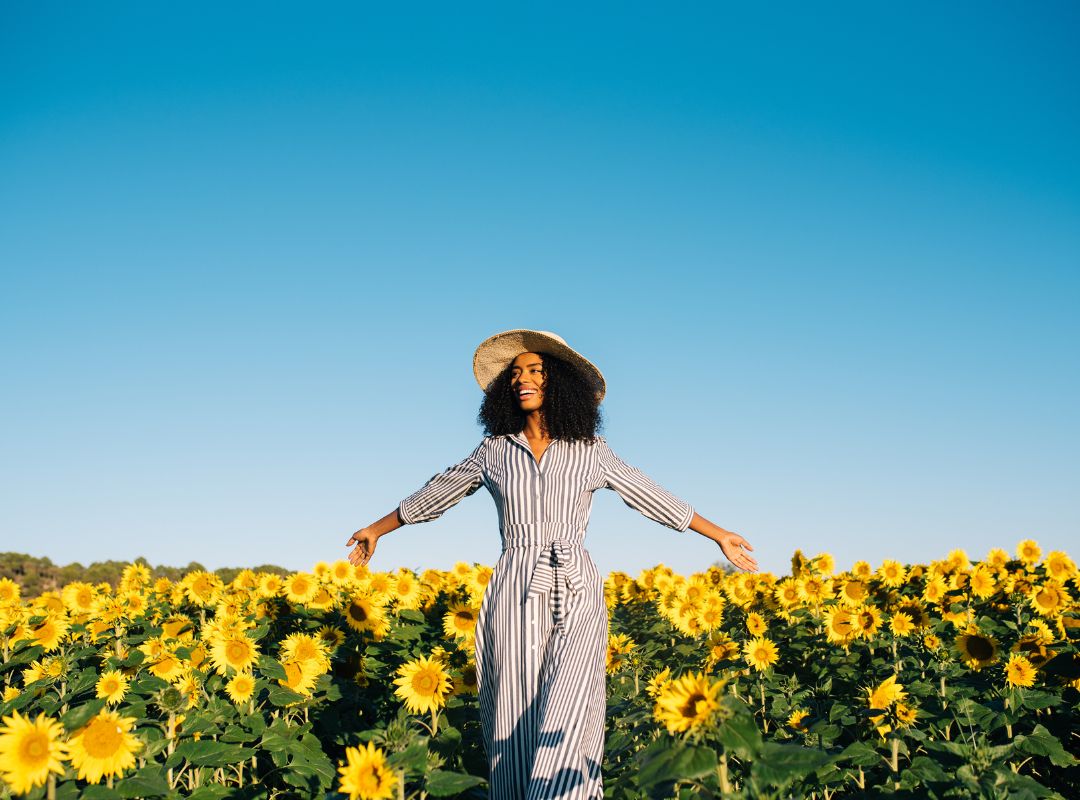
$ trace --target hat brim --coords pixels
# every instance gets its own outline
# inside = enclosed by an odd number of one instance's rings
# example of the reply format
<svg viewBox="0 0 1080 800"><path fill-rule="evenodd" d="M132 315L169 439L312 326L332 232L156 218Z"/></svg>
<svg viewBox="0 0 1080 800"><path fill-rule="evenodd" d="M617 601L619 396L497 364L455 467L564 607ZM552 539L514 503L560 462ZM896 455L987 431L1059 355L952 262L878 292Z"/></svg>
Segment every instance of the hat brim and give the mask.
<svg viewBox="0 0 1080 800"><path fill-rule="evenodd" d="M527 329L515 329L495 334L482 341L474 353L473 366L474 375L481 389L486 392L495 378L519 355L524 352L548 353L571 363L596 385L597 393L597 403L601 402L606 392L606 382L598 368L589 360L559 339L546 332Z"/></svg>

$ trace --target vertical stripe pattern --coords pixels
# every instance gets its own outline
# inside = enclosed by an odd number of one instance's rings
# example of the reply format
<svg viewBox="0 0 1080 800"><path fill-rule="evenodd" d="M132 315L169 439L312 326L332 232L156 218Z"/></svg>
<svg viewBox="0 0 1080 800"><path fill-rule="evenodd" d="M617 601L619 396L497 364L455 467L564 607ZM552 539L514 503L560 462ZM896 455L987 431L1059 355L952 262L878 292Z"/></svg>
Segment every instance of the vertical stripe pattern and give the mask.
<svg viewBox="0 0 1080 800"><path fill-rule="evenodd" d="M497 800L600 800L603 796L601 771L606 707L606 655L608 639L608 615L603 593L603 579L583 545L595 490L613 489L629 507L673 530L686 531L695 512L692 507L616 456L602 436L591 442L552 440L538 463L523 433L512 435L486 437L467 458L436 475L399 504L398 514L406 525L432 521L483 485L491 493L498 515L503 548L484 593L476 624L475 655L482 728L489 765L490 797Z"/></svg>

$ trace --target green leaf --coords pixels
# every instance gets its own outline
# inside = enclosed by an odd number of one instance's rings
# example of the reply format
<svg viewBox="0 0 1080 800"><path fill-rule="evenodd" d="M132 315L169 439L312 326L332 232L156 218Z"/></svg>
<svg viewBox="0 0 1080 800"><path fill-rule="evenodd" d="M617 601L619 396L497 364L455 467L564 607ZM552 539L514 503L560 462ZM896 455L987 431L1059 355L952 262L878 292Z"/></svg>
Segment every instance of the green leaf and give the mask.
<svg viewBox="0 0 1080 800"><path fill-rule="evenodd" d="M296 692L284 686L278 685L272 685L269 687L268 698L272 704L281 707L308 700L307 696Z"/></svg>
<svg viewBox="0 0 1080 800"><path fill-rule="evenodd" d="M445 797L458 794L468 789L486 784L486 779L468 774L435 769L431 771L427 777L426 787L428 794L437 797Z"/></svg>
<svg viewBox="0 0 1080 800"><path fill-rule="evenodd" d="M860 741L856 741L847 746L837 757L837 760L846 760L858 766L872 766L876 765L881 761L882 757L875 749L865 742Z"/></svg>
<svg viewBox="0 0 1080 800"><path fill-rule="evenodd" d="M717 765L717 752L712 748L679 744L672 746L665 742L661 747L651 747L643 753L644 757L637 775L637 784L644 789L659 783L674 781L681 778L691 778L715 770Z"/></svg>
<svg viewBox="0 0 1080 800"><path fill-rule="evenodd" d="M107 701L103 698L97 698L89 701L73 708L63 715L60 720L66 730L71 731L77 730L87 724L91 718L103 709Z"/></svg>
<svg viewBox="0 0 1080 800"><path fill-rule="evenodd" d="M266 655L261 655L257 662L259 670L265 677L278 680L287 680L287 674L284 665L278 660Z"/></svg>
<svg viewBox="0 0 1080 800"><path fill-rule="evenodd" d="M134 774L126 776L116 784L116 789L122 797L129 798L153 797L168 794L170 790L163 769L159 766L154 765L145 767Z"/></svg>
<svg viewBox="0 0 1080 800"><path fill-rule="evenodd" d="M949 781L949 776L942 768L937 761L929 757L920 755L915 757L905 771L905 774L910 774L917 778L921 783L941 783Z"/></svg>
<svg viewBox="0 0 1080 800"><path fill-rule="evenodd" d="M427 621L423 613L414 609L402 609L398 612L398 616L402 619L417 623L423 624Z"/></svg>
<svg viewBox="0 0 1080 800"><path fill-rule="evenodd" d="M187 796L190 800L221 800L228 797L235 791L235 787L230 787L218 785L206 785L198 788Z"/></svg>
<svg viewBox="0 0 1080 800"><path fill-rule="evenodd" d="M1066 767L1073 766L1080 762L1071 754L1065 750L1060 741L1041 724L1037 724L1031 734L1016 736L1013 743L1017 751L1031 755L1048 757L1052 764L1057 767Z"/></svg>
<svg viewBox="0 0 1080 800"><path fill-rule="evenodd" d="M762 756L753 761L752 772L755 777L768 784L775 786L784 786L804 776L830 760L830 756L825 752L796 745L765 742Z"/></svg>
<svg viewBox="0 0 1080 800"><path fill-rule="evenodd" d="M90 785L83 789L80 795L81 800L118 800L124 796L114 789L109 788L103 784L98 785Z"/></svg>
<svg viewBox="0 0 1080 800"><path fill-rule="evenodd" d="M752 717L747 714L738 714L722 723L719 729L719 738L724 747L744 759L752 759L760 753L762 744L761 734Z"/></svg>
<svg viewBox="0 0 1080 800"><path fill-rule="evenodd" d="M395 768L402 768L411 773L422 773L426 767L428 752L427 741L426 737L423 741L413 744L403 751L387 755L387 761L388 765Z"/></svg>
<svg viewBox="0 0 1080 800"><path fill-rule="evenodd" d="M254 749L211 740L186 741L177 746L170 761L178 755L192 764L198 766L206 766L217 767L231 765L245 760L255 753Z"/></svg>

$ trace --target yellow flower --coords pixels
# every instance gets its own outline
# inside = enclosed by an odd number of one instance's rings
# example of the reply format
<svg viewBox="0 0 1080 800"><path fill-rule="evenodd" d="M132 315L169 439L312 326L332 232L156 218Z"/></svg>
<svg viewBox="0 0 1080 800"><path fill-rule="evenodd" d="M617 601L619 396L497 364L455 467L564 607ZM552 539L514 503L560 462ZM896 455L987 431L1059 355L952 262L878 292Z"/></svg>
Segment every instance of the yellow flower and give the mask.
<svg viewBox="0 0 1080 800"><path fill-rule="evenodd" d="M1068 555L1060 551L1054 551L1048 554L1044 562L1044 567L1048 575L1055 580L1062 583L1075 574L1077 570L1076 565Z"/></svg>
<svg viewBox="0 0 1080 800"><path fill-rule="evenodd" d="M344 631L337 627L328 624L320 627L317 632L318 636L327 646L331 652L334 652L340 645L344 643L346 636ZM350 568L353 565L349 564Z"/></svg>
<svg viewBox="0 0 1080 800"><path fill-rule="evenodd" d="M108 670L101 675L96 685L96 697L105 699L110 706L121 702L129 686L129 680L119 670Z"/></svg>
<svg viewBox="0 0 1080 800"><path fill-rule="evenodd" d="M903 698L906 694L902 684L897 683L898 675L892 675L876 687L868 690L868 701L870 709L886 709L891 704Z"/></svg>
<svg viewBox="0 0 1080 800"><path fill-rule="evenodd" d="M668 731L673 734L694 729L707 722L720 707L719 697L728 679L713 680L704 674L691 672L678 678L667 681L659 691L654 710L654 719L666 726Z"/></svg>
<svg viewBox="0 0 1080 800"><path fill-rule="evenodd" d="M757 637L763 635L767 630L767 624L762 616L756 612L752 612L747 615L746 623L746 627L751 636Z"/></svg>
<svg viewBox="0 0 1080 800"><path fill-rule="evenodd" d="M821 553L813 559L813 567L820 575L832 575L835 569L835 559L830 553Z"/></svg>
<svg viewBox="0 0 1080 800"><path fill-rule="evenodd" d="M234 704L239 704L245 702L250 699L253 694L255 687L255 680L252 674L244 672L239 672L226 684L225 691Z"/></svg>
<svg viewBox="0 0 1080 800"><path fill-rule="evenodd" d="M606 670L608 674L613 674L619 670L626 661L626 657L633 649L635 645L634 641L626 634L615 634L609 636L606 659Z"/></svg>
<svg viewBox="0 0 1080 800"><path fill-rule="evenodd" d="M825 611L825 627L827 640L831 643L838 644L849 644L858 634L857 623L851 611L840 606L834 606Z"/></svg>
<svg viewBox="0 0 1080 800"><path fill-rule="evenodd" d="M929 650L936 650L940 648L942 643L939 637L934 634L927 634L923 639L923 643Z"/></svg>
<svg viewBox="0 0 1080 800"><path fill-rule="evenodd" d="M284 591L287 598L291 603L299 605L305 604L314 598L319 588L317 581L310 573L298 572L287 577L284 582Z"/></svg>
<svg viewBox="0 0 1080 800"><path fill-rule="evenodd" d="M15 603L20 600L21 594L21 587L11 579L6 577L0 579L0 604Z"/></svg>
<svg viewBox="0 0 1080 800"><path fill-rule="evenodd" d="M446 695L450 688L450 679L442 664L436 659L420 656L419 658L403 665L397 671L398 677L392 682L398 686L394 693L404 701L409 711L413 713L422 713L436 710L445 704Z"/></svg>
<svg viewBox="0 0 1080 800"><path fill-rule="evenodd" d="M923 597L927 602L935 605L939 605L945 597L947 590L947 586L943 578L936 576L926 582L923 592Z"/></svg>
<svg viewBox="0 0 1080 800"><path fill-rule="evenodd" d="M873 574L873 570L870 564L864 560L857 560L853 565L850 571L852 575L861 580L869 580Z"/></svg>
<svg viewBox="0 0 1080 800"><path fill-rule="evenodd" d="M3 725L0 729L0 776L15 794L25 794L45 783L50 773L64 774L63 761L67 760L67 748L62 739L64 729L60 723L41 714L33 721L16 711L2 719Z"/></svg>
<svg viewBox="0 0 1080 800"><path fill-rule="evenodd" d="M1020 561L1026 565L1031 566L1037 563L1041 557L1042 553L1041 548L1034 540L1028 539L1020 542L1017 547L1017 555Z"/></svg>
<svg viewBox="0 0 1080 800"><path fill-rule="evenodd" d="M229 669L239 672L249 671L259 655L258 647L245 634L237 632L227 636L215 637L211 643L210 659L216 671L222 675L227 675Z"/></svg>
<svg viewBox="0 0 1080 800"><path fill-rule="evenodd" d="M910 726L917 720L917 708L909 706L903 703L897 703L895 709L895 713L899 721L902 726Z"/></svg>
<svg viewBox="0 0 1080 800"><path fill-rule="evenodd" d="M69 628L68 621L59 614L48 613L41 623L30 631L30 637L34 643L41 646L45 652L51 652L59 647Z"/></svg>
<svg viewBox="0 0 1080 800"><path fill-rule="evenodd" d="M777 601L785 608L792 608L796 606L800 603L800 596L798 586L794 580L789 578L781 581L777 584L774 590L774 595Z"/></svg>
<svg viewBox="0 0 1080 800"><path fill-rule="evenodd" d="M375 604L370 596L363 592L355 592L345 603L342 610L347 624L354 630L359 632L366 631L376 633L388 625L381 606Z"/></svg>
<svg viewBox="0 0 1080 800"><path fill-rule="evenodd" d="M286 674L286 679L278 679L279 684L297 693L310 696L315 686L318 676L322 673L313 668L313 662L288 662L283 664Z"/></svg>
<svg viewBox="0 0 1080 800"><path fill-rule="evenodd" d="M1009 556L1007 552L1001 548L992 548L984 560L986 564L995 569L1001 569L1005 567L1009 560Z"/></svg>
<svg viewBox="0 0 1080 800"><path fill-rule="evenodd" d="M802 709L796 709L791 713L786 721L787 725L797 730L806 730L804 722L810 713L806 710Z"/></svg>
<svg viewBox="0 0 1080 800"><path fill-rule="evenodd" d="M885 559L879 568L877 574L883 584L889 587L894 588L901 586L905 582L907 575L906 569L900 562L889 559Z"/></svg>
<svg viewBox="0 0 1080 800"><path fill-rule="evenodd" d="M297 632L289 635L280 643L281 662L310 663L318 668L318 674L329 671L330 663L327 647L320 637L316 635Z"/></svg>
<svg viewBox="0 0 1080 800"><path fill-rule="evenodd" d="M984 599L990 597L995 593L997 586L994 573L990 568L983 565L979 565L973 569L970 576L969 585L973 594L978 597Z"/></svg>
<svg viewBox="0 0 1080 800"><path fill-rule="evenodd" d="M655 699L663 688L671 678L671 670L669 666L663 669L651 677L646 686L645 690L648 695Z"/></svg>
<svg viewBox="0 0 1080 800"><path fill-rule="evenodd" d="M961 660L971 668L977 670L994 662L997 656L998 644L994 637L982 634L975 626L969 626L965 631L956 637L954 643L961 656Z"/></svg>
<svg viewBox="0 0 1080 800"><path fill-rule="evenodd" d="M893 614L890 620L890 626L894 635L899 636L906 636L914 630L914 622L909 614L899 611Z"/></svg>
<svg viewBox="0 0 1080 800"><path fill-rule="evenodd" d="M1018 687L1028 687L1033 685L1035 676L1035 668L1024 656L1017 653L1013 653L1008 660L1006 667L1006 683L1011 686Z"/></svg>
<svg viewBox="0 0 1080 800"><path fill-rule="evenodd" d="M744 644L743 651L744 658L750 666L759 671L764 671L778 661L778 648L768 637L758 637Z"/></svg>
<svg viewBox="0 0 1080 800"><path fill-rule="evenodd" d="M1052 617L1061 613L1069 603L1071 599L1063 587L1057 585L1052 581L1048 581L1040 586L1034 586L1030 594L1030 604L1041 616Z"/></svg>
<svg viewBox="0 0 1080 800"><path fill-rule="evenodd" d="M338 791L347 795L352 800L384 800L393 797L397 782L397 775L386 765L384 752L369 741L365 746L346 748L346 764L338 768L340 779Z"/></svg>
<svg viewBox="0 0 1080 800"><path fill-rule="evenodd" d="M100 711L99 713L69 741L71 762L78 771L78 778L96 784L104 777L122 776L123 771L135 766L135 754L141 747L140 741L130 732L135 724L135 719L120 716L116 711Z"/></svg>
<svg viewBox="0 0 1080 800"><path fill-rule="evenodd" d="M443 618L443 631L448 638L469 639L474 636L478 613L478 609L470 603L457 603L450 606Z"/></svg>
<svg viewBox="0 0 1080 800"><path fill-rule="evenodd" d="M952 571L967 570L970 566L970 559L963 549L958 548L950 551L946 559L946 566Z"/></svg>
<svg viewBox="0 0 1080 800"><path fill-rule="evenodd" d="M853 623L857 627L859 635L866 639L872 638L879 628L882 622L881 612L874 606L865 606L861 608L853 610Z"/></svg>

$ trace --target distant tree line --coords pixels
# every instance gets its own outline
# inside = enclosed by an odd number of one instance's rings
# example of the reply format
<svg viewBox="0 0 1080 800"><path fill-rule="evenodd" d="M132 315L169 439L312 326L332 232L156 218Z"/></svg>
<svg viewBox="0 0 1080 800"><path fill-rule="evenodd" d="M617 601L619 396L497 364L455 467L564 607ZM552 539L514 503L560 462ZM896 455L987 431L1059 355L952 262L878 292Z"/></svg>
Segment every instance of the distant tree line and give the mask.
<svg viewBox="0 0 1080 800"><path fill-rule="evenodd" d="M38 558L19 553L6 552L0 554L0 578L9 578L19 585L24 599L36 597L47 591L58 591L68 583L80 581L94 584L104 582L115 588L118 584L124 569L130 562L116 561L93 562L87 567L77 562L66 565L56 565L48 558ZM164 577L177 581L190 572L207 571L199 562L191 562L185 567L153 566L143 557L132 560L147 567L151 572L153 578ZM225 582L230 582L244 567L226 567L211 571ZM250 568L256 572L269 572L284 576L290 574L290 570L273 565L263 565Z"/></svg>

